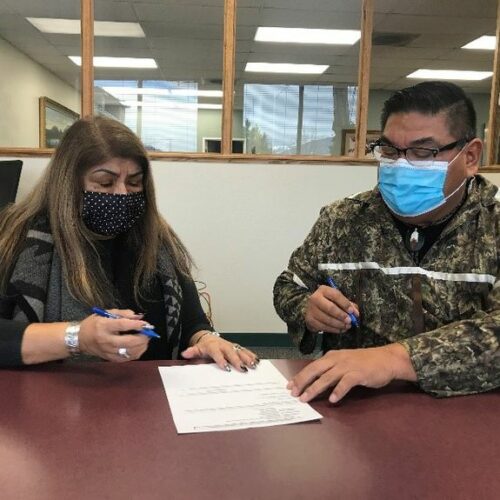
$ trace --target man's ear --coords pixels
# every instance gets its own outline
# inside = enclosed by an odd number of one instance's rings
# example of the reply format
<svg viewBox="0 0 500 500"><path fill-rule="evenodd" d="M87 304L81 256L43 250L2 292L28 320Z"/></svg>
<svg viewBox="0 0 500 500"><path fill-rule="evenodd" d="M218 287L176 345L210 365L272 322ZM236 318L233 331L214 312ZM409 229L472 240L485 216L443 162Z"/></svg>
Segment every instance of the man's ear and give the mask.
<svg viewBox="0 0 500 500"><path fill-rule="evenodd" d="M478 170L482 152L483 146L482 142L479 138L475 138L466 145L466 149L464 153L465 157L465 166L467 170L467 175L472 176L476 174Z"/></svg>

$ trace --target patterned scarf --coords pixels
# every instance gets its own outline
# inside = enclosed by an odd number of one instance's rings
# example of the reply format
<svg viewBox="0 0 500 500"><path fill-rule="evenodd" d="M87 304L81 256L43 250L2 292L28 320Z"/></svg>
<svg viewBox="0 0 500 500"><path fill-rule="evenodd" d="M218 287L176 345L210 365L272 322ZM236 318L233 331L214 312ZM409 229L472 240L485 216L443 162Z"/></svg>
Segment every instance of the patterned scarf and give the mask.
<svg viewBox="0 0 500 500"><path fill-rule="evenodd" d="M16 321L31 323L36 322L76 321L85 319L89 314L89 308L72 297L63 278L62 266L59 255L54 249L53 240L47 218L39 218L28 232L24 245L20 253L9 282L7 295L17 297L12 319ZM182 290L177 279L175 270L167 251L163 247L158 256L157 270L163 289L165 309L167 316L166 321L168 341L174 348L174 357L178 348L180 327L179 323L182 299ZM175 330L177 338L171 338Z"/></svg>

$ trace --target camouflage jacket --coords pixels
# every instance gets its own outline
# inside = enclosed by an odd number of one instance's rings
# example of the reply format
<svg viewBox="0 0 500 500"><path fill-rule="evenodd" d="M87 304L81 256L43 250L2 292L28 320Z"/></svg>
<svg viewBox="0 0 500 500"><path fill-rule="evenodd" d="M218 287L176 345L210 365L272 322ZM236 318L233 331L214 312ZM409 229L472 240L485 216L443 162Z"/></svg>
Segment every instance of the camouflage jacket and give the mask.
<svg viewBox="0 0 500 500"><path fill-rule="evenodd" d="M287 323L289 332L304 353L312 351L316 335L305 328L304 316L307 299L328 276L333 277L344 295L360 307L360 326L341 335L323 334L323 350L378 346L398 342L408 349L421 389L439 396L475 393L500 386L500 216L500 202L495 198L499 189L478 174L470 185L467 199L417 266L403 243L401 236L377 189L336 202L322 209L320 216L302 245L293 252L287 269L277 279L274 289L274 304L279 315Z"/></svg>

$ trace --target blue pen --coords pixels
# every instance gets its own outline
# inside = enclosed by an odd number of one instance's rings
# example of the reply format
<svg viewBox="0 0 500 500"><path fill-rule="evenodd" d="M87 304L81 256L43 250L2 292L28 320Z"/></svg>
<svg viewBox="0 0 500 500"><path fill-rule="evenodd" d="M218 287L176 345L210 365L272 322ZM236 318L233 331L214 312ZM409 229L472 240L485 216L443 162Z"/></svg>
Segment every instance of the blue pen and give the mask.
<svg viewBox="0 0 500 500"><path fill-rule="evenodd" d="M113 319L120 319L125 317L118 315L110 313L107 311L96 307L92 307L92 312L100 316ZM138 330L143 334L149 337L158 338L160 338L160 335L159 335L151 329L145 327L144 329Z"/></svg>
<svg viewBox="0 0 500 500"><path fill-rule="evenodd" d="M356 317L353 313L346 313L348 314L351 320L351 324L356 327L360 326L359 325L358 319ZM328 276L326 279L327 284L332 288L337 289L338 289L338 287L336 283L332 278Z"/></svg>

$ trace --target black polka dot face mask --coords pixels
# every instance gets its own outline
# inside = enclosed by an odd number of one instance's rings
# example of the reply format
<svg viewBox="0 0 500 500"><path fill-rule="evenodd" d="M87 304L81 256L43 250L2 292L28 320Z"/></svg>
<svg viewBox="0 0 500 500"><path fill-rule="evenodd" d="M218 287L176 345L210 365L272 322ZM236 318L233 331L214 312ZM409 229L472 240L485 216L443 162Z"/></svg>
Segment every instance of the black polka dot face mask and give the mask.
<svg viewBox="0 0 500 500"><path fill-rule="evenodd" d="M126 232L134 225L144 212L146 203L144 192L133 193L129 194L119 194L85 191L83 198L83 203L82 218L88 228L97 234L113 236Z"/></svg>

